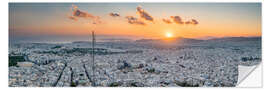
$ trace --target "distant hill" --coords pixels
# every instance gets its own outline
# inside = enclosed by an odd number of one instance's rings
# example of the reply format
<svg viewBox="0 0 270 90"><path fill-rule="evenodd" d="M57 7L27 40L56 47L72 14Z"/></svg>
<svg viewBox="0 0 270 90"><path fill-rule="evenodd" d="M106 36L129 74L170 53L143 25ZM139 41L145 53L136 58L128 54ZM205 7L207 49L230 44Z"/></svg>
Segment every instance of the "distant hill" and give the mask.
<svg viewBox="0 0 270 90"><path fill-rule="evenodd" d="M75 42L71 42L75 44L76 43L92 43L89 41L73 41Z"/></svg>
<svg viewBox="0 0 270 90"><path fill-rule="evenodd" d="M132 41L128 42L124 40L116 42L109 41L101 42L97 43L97 45L106 45L112 47L110 46L115 46L132 47L159 47L157 48L164 47L183 46L221 46L236 46L244 44L245 45L260 45L261 41L261 37L231 37L217 38L206 40L202 40L190 38L180 37L175 37L177 38L173 38L155 39L141 39L134 41ZM72 43L75 44L89 44L92 42L86 41L76 41ZM251 44L252 43L254 44Z"/></svg>
<svg viewBox="0 0 270 90"><path fill-rule="evenodd" d="M225 37L223 38L218 38L207 40L210 41L228 41L235 42L248 41L261 41L261 37Z"/></svg>
<svg viewBox="0 0 270 90"><path fill-rule="evenodd" d="M178 37L176 38L158 39L144 39L136 40L135 42L140 44L154 46L172 46L184 46L189 45L187 46L194 45L205 46L210 45L214 45L221 46L225 45L230 46L237 45L235 46L242 44L250 45L249 43L253 42L257 44L258 42L258 45L261 41L261 37L231 37L217 38L206 40L193 39L191 38Z"/></svg>
<svg viewBox="0 0 270 90"><path fill-rule="evenodd" d="M135 40L136 43L160 43L166 41L171 41L171 43L198 43L202 42L215 41L219 41L223 42L228 41L234 42L249 41L261 41L261 37L228 37L218 38L214 38L206 40L197 39L189 38L181 37L177 37L175 38L171 38L155 39L143 39ZM71 42L74 43L92 43L89 41L73 41L75 42ZM103 42L111 42L115 40L116 39L109 39L106 41ZM121 40L123 39L119 40L120 41L130 41L132 40L126 39Z"/></svg>
<svg viewBox="0 0 270 90"><path fill-rule="evenodd" d="M178 37L176 38L172 38L158 39L143 39L137 40L134 42L143 43L159 43L168 41L172 43L197 43L205 40L192 39L190 38Z"/></svg>

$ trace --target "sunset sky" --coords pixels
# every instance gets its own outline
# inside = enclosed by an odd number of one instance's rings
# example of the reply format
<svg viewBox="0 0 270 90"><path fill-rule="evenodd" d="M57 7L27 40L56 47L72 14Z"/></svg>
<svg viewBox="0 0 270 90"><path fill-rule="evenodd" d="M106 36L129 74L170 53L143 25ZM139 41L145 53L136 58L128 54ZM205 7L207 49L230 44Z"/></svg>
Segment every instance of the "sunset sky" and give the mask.
<svg viewBox="0 0 270 90"><path fill-rule="evenodd" d="M88 3L90 4L82 3L9 3L9 38L22 38L26 37L30 38L41 37L43 38L48 37L60 38L61 37L84 37L89 36L90 31L94 30L99 36L123 36L128 37L159 38L174 37L201 38L211 37L252 36L261 36L261 3L185 3ZM180 23L173 20L179 20L179 16L181 20ZM164 20L168 20L167 24ZM191 22L193 18L195 21Z"/></svg>

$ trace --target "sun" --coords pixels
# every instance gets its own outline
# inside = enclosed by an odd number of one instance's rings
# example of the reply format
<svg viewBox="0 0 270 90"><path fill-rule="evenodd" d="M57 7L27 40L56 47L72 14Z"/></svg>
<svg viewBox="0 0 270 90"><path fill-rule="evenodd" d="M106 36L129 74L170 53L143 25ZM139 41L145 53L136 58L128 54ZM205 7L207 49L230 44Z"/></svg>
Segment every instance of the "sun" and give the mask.
<svg viewBox="0 0 270 90"><path fill-rule="evenodd" d="M170 32L168 32L164 35L168 38L174 37L172 36L174 35Z"/></svg>

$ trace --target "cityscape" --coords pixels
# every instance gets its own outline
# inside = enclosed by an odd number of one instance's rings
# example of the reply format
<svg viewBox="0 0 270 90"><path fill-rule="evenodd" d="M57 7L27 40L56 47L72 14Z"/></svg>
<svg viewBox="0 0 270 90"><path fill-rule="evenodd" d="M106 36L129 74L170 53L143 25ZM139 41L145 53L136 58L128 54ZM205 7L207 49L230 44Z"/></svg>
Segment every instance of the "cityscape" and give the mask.
<svg viewBox="0 0 270 90"><path fill-rule="evenodd" d="M261 4L257 3L241 3L235 4L225 3L221 4L209 3L199 3L195 4L189 3L179 3L175 4L171 3L164 4L152 3L145 4L137 3L110 3L106 4L100 3L95 4L91 3L77 3L73 4L69 3L9 3L9 52L8 56L9 60L9 79L8 83L9 87L235 87L238 82L238 66L252 66L260 64L262 59L261 34L261 28L260 24L261 18L260 14ZM179 9L184 8L186 13L182 13L183 16L177 16L175 8ZM224 10L225 14L229 19L222 22L224 16L215 16L220 14L219 10ZM218 26L208 25L216 23L216 25L227 24L227 26ZM209 13L214 16L210 19L205 12ZM232 14L236 11L244 14ZM214 11L213 7L217 7L218 11ZM159 18L168 15L163 13L170 14L165 18ZM106 12L106 16L100 15ZM241 7L248 7L247 10ZM156 10L160 8L160 12ZM242 19L234 19L238 17ZM160 16L155 14L160 13ZM208 19L208 21L203 20Z"/></svg>

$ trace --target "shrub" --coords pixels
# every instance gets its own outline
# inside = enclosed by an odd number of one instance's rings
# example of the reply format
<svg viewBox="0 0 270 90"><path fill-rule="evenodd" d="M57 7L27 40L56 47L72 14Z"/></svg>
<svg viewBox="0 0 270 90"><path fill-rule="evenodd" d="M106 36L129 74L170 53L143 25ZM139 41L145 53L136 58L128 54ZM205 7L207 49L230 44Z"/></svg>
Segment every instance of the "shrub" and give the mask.
<svg viewBox="0 0 270 90"><path fill-rule="evenodd" d="M155 68L150 68L152 69L147 69L148 72L153 73L155 72Z"/></svg>
<svg viewBox="0 0 270 90"><path fill-rule="evenodd" d="M199 84L197 84L193 85L186 82L175 81L176 85L183 87L199 87Z"/></svg>
<svg viewBox="0 0 270 90"><path fill-rule="evenodd" d="M21 62L25 61L24 56L9 56L9 66L16 66L17 64L17 62Z"/></svg>
<svg viewBox="0 0 270 90"><path fill-rule="evenodd" d="M74 82L73 83L72 81L70 86L72 87L76 87L78 85Z"/></svg>
<svg viewBox="0 0 270 90"><path fill-rule="evenodd" d="M109 83L109 87L117 87L122 85L122 83L118 82L114 82L110 84Z"/></svg>

